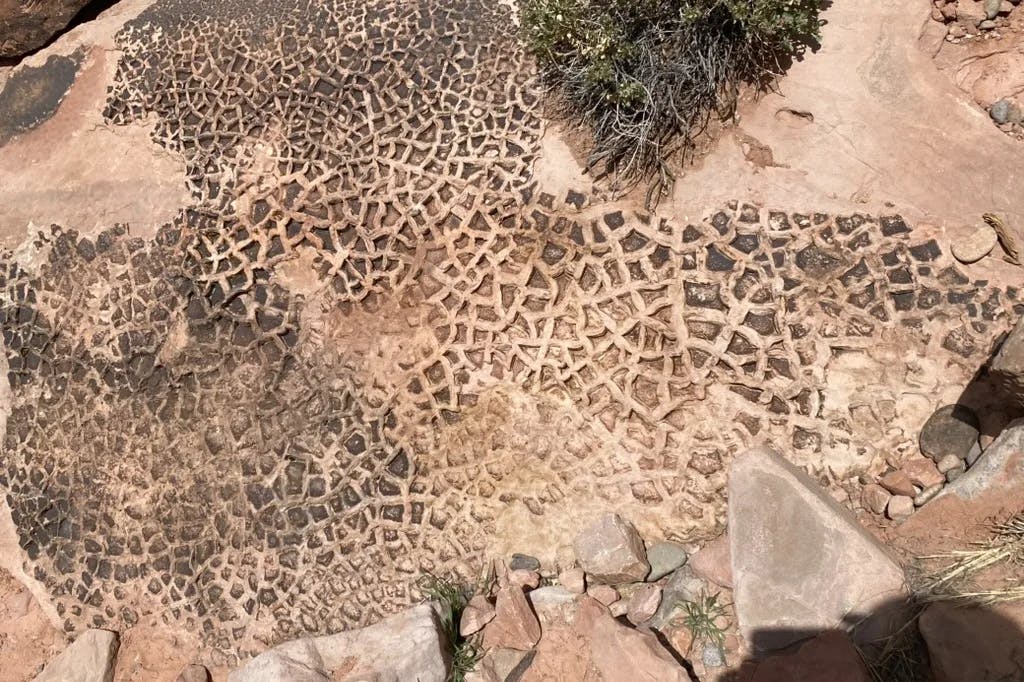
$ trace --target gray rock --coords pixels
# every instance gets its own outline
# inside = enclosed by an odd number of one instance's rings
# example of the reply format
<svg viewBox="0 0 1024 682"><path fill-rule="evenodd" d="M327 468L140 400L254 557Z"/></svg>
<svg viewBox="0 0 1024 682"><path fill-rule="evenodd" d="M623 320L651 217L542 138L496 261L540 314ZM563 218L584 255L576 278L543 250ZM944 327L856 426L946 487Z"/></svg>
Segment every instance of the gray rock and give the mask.
<svg viewBox="0 0 1024 682"><path fill-rule="evenodd" d="M919 618L919 630L927 646L935 682L994 682L998 680L1018 681L1024 679L1021 664L1021 628L1024 623L1024 605L1012 604L1001 607L997 613L989 608L963 608L941 602L930 605Z"/></svg>
<svg viewBox="0 0 1024 682"><path fill-rule="evenodd" d="M1024 403L1024 317L1022 317L1000 347L997 353L991 362L990 375L1002 389L1019 403Z"/></svg>
<svg viewBox="0 0 1024 682"><path fill-rule="evenodd" d="M675 571L663 587L661 601L657 611L648 624L655 629L661 629L670 621L681 602L690 601L696 601L702 593L707 591L707 584L695 575L689 566L684 566Z"/></svg>
<svg viewBox="0 0 1024 682"><path fill-rule="evenodd" d="M726 664L725 658L721 648L714 644L709 643L704 646L702 651L701 660L705 667L712 668L724 667Z"/></svg>
<svg viewBox="0 0 1024 682"><path fill-rule="evenodd" d="M181 670L174 682L210 682L210 673L203 665L189 665Z"/></svg>
<svg viewBox="0 0 1024 682"><path fill-rule="evenodd" d="M959 478L966 471L962 462L960 467L949 470L946 474L946 479L947 483L951 483Z"/></svg>
<svg viewBox="0 0 1024 682"><path fill-rule="evenodd" d="M962 468L965 461L953 455L946 455L937 462L937 468L940 473L945 474L954 469Z"/></svg>
<svg viewBox="0 0 1024 682"><path fill-rule="evenodd" d="M1002 4L1002 0L984 0L984 10L987 19L991 20L996 18L1000 11Z"/></svg>
<svg viewBox="0 0 1024 682"><path fill-rule="evenodd" d="M947 455L954 455L961 459L966 459L972 447L977 444L979 435L979 424L976 414L969 408L959 404L944 406L935 411L927 421L922 429L919 439L920 451L937 462Z"/></svg>
<svg viewBox="0 0 1024 682"><path fill-rule="evenodd" d="M44 670L35 678L35 682L111 682L113 678L115 660L119 645L119 639L116 633L104 630L90 629L79 635L63 652L46 664Z"/></svg>
<svg viewBox="0 0 1024 682"><path fill-rule="evenodd" d="M970 467L974 465L980 457L983 452L980 442L972 446L972 447L964 461L966 467Z"/></svg>
<svg viewBox="0 0 1024 682"><path fill-rule="evenodd" d="M990 116L996 123L1001 124L1009 122L1011 104L1009 100L1003 99L992 104L989 110Z"/></svg>
<svg viewBox="0 0 1024 682"><path fill-rule="evenodd" d="M682 566L687 562L688 556L686 550L680 545L670 542L657 542L647 548L647 559L650 565L650 572L646 578L648 582L656 581Z"/></svg>
<svg viewBox="0 0 1024 682"><path fill-rule="evenodd" d="M89 0L47 0L43 2L26 2L22 0L0 0L0 57L16 57L41 47L60 31L64 29L80 10L89 3Z"/></svg>
<svg viewBox="0 0 1024 682"><path fill-rule="evenodd" d="M1007 494L1019 495L1020 486L1024 480L1024 459L1019 454L1024 451L1024 419L1018 419L1010 424L989 447L981 458L963 474L943 489L940 496L953 495L964 500L975 499L990 491L1006 490Z"/></svg>
<svg viewBox="0 0 1024 682"><path fill-rule="evenodd" d="M849 510L838 504L808 475L765 446L739 454L731 464L728 491L728 513L734 585L733 601L741 633L754 650L762 652L784 648L804 637L807 631L822 631L841 626L844 621L874 613L889 601L906 595L904 572L885 548L870 532L863 528ZM891 625L872 618L860 625L856 637L870 638L890 635L880 629Z"/></svg>
<svg viewBox="0 0 1024 682"><path fill-rule="evenodd" d="M580 532L574 540L573 546L577 561L587 574L588 582L614 584L643 581L650 571L643 542L636 530L629 522L612 513L604 516Z"/></svg>
<svg viewBox="0 0 1024 682"><path fill-rule="evenodd" d="M981 259L993 251L998 241L998 237L995 231L988 225L984 225L977 228L970 234L953 242L951 246L952 253L957 260L963 263L973 263Z"/></svg>
<svg viewBox="0 0 1024 682"><path fill-rule="evenodd" d="M353 679L374 679L378 682L397 682L414 679L423 682L446 682L451 665L450 646L437 612L431 604L422 604L370 626L321 637L308 637L284 643L256 657L228 675L228 682L329 682L333 672L344 665L347 673Z"/></svg>
<svg viewBox="0 0 1024 682"><path fill-rule="evenodd" d="M914 498L902 495L897 495L890 498L886 508L886 513L887 517L895 521L901 521L911 516L914 510Z"/></svg>
<svg viewBox="0 0 1024 682"><path fill-rule="evenodd" d="M514 553L512 556L509 566L510 570L519 570L540 571L541 565L538 559L529 555Z"/></svg>
<svg viewBox="0 0 1024 682"><path fill-rule="evenodd" d="M578 595L571 592L561 585L541 587L526 594L527 599L537 617L542 629L555 622L563 622L569 619L570 614L574 611L576 599Z"/></svg>
<svg viewBox="0 0 1024 682"><path fill-rule="evenodd" d="M996 22L992 20L985 20L978 23L978 28L984 31L992 30L997 26Z"/></svg>

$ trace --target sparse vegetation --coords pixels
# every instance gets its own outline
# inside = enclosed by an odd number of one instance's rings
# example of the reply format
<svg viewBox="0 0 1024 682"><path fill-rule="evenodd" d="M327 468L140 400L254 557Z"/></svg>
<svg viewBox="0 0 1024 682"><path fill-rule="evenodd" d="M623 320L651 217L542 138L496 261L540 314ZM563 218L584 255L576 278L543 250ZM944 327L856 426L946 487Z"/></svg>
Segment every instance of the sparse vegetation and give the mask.
<svg viewBox="0 0 1024 682"><path fill-rule="evenodd" d="M726 631L728 627L727 612L728 605L719 602L719 593L708 595L703 592L693 601L687 600L678 602L683 611L682 622L692 635L692 639L688 650L687 655L692 651L694 645L698 643L707 643L714 644L719 650L723 650Z"/></svg>
<svg viewBox="0 0 1024 682"><path fill-rule="evenodd" d="M463 638L459 633L459 625L462 614L474 590L428 573L421 576L417 582L417 586L426 599L438 603L444 630L452 647L452 666L448 682L464 682L467 674L474 670L483 656L478 636Z"/></svg>
<svg viewBox="0 0 1024 682"><path fill-rule="evenodd" d="M731 117L741 83L765 84L781 70L781 59L798 53L819 37L819 0L525 0L521 16L526 43L536 58L564 116L592 127L594 143L588 166L602 174L612 173L624 181L653 179L647 203L654 201L674 177L665 160L678 151L692 151L695 138L706 128L712 114Z"/></svg>

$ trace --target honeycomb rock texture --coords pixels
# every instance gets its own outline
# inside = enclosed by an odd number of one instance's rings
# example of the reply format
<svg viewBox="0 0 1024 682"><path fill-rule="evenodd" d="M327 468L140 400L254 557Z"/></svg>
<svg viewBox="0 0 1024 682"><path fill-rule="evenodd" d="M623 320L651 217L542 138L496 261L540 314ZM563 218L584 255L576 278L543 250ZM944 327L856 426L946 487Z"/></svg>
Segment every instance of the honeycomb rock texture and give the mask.
<svg viewBox="0 0 1024 682"><path fill-rule="evenodd" d="M937 363L966 377L985 359L1019 303L1019 291L967 278L933 239L893 216L786 214L737 201L691 223L591 201L583 190L553 195L532 180L531 168L542 147L539 89L503 6L458 0L280 1L189 3L163 0L126 25L118 38L123 52L105 115L113 125L153 119L155 141L185 156L194 203L149 242L114 224L93 240L64 225L42 231L33 247L41 263L0 253L0 315L13 395L0 474L28 569L49 591L67 630L126 627L152 616L201 636L214 662L230 661L286 639L369 624L418 598L413 583L424 572L474 574L494 543L516 525L564 527L566 509L615 509L645 530L661 519L678 538L716 535L725 521L725 469L732 456L755 442L772 442L829 483L838 462L864 471L917 436L898 427L907 383L918 401L938 401L933 384L893 371L893 356ZM849 391L833 375L854 362L880 366L870 393Z"/></svg>

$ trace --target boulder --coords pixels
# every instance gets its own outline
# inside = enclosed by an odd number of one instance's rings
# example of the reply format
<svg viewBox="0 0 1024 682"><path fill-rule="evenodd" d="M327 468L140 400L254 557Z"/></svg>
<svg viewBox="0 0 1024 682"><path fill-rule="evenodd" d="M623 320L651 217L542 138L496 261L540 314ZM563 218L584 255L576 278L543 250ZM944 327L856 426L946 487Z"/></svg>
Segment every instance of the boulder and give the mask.
<svg viewBox="0 0 1024 682"><path fill-rule="evenodd" d="M636 530L629 522L612 513L604 516L580 532L574 539L573 546L578 564L582 567L592 582L615 584L643 581L650 571L643 542Z"/></svg>
<svg viewBox="0 0 1024 682"><path fill-rule="evenodd" d="M1024 418L1011 423L968 470L944 488L940 496L952 495L966 501L1002 491L1013 497L1019 496L1020 486L1024 480Z"/></svg>
<svg viewBox="0 0 1024 682"><path fill-rule="evenodd" d="M781 649L813 633L860 621L905 595L904 573L883 545L855 520L851 512L838 504L802 470L798 469L769 448L759 446L737 456L730 467L728 515L734 583L734 605L742 634L757 652ZM865 637L879 635L873 621L857 631Z"/></svg>
<svg viewBox="0 0 1024 682"><path fill-rule="evenodd" d="M46 665L41 673L35 677L35 682L111 682L113 678L115 659L120 643L117 633L104 630L90 629L81 634L60 654Z"/></svg>
<svg viewBox="0 0 1024 682"><path fill-rule="evenodd" d="M287 642L259 655L228 675L228 682L328 682L342 669L346 679L370 678L385 682L413 679L423 682L446 682L451 665L450 654L451 647L437 612L431 604L422 604L371 626L320 637L307 637Z"/></svg>
<svg viewBox="0 0 1024 682"><path fill-rule="evenodd" d="M47 0L43 2L25 2L21 0L0 0L0 58L20 56L44 46L48 41L67 26L80 10L88 4L90 0Z"/></svg>
<svg viewBox="0 0 1024 682"><path fill-rule="evenodd" d="M651 569L645 580L651 582L657 581L686 563L688 558L687 552L681 545L671 542L657 542L646 548L646 557Z"/></svg>
<svg viewBox="0 0 1024 682"><path fill-rule="evenodd" d="M540 625L521 587L508 585L499 590L496 600L494 619L485 627L483 644L485 649L500 648L508 648L525 651L536 645L541 635Z"/></svg>
<svg viewBox="0 0 1024 682"><path fill-rule="evenodd" d="M1024 680L1024 605L1018 603L996 607L959 608L945 603L936 603L929 606L919 618L919 629L927 645L935 682L987 682Z"/></svg>
<svg viewBox="0 0 1024 682"><path fill-rule="evenodd" d="M690 558L690 565L695 575L705 579L719 586L731 589L733 584L729 539L726 533L705 545Z"/></svg>
<svg viewBox="0 0 1024 682"><path fill-rule="evenodd" d="M977 443L979 436L979 420L971 409L962 405L947 405L936 410L926 422L919 436L919 445L922 453L937 462L947 455L955 455L961 459L966 459L971 450Z"/></svg>
<svg viewBox="0 0 1024 682"><path fill-rule="evenodd" d="M800 645L794 652L776 655L760 661L752 661L743 665L738 675L738 682L820 682L824 680L831 682L872 682L872 677L858 652L846 634L838 631L826 631Z"/></svg>

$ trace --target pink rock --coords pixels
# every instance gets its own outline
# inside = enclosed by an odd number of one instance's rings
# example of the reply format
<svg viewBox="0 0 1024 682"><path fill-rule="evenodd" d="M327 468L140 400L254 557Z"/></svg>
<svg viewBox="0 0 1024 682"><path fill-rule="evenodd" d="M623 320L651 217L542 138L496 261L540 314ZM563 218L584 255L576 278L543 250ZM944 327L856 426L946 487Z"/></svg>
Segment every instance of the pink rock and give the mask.
<svg viewBox="0 0 1024 682"><path fill-rule="evenodd" d="M595 601L583 597L576 617L575 626L582 636L588 639L591 652L591 664L604 682L689 682L689 676L670 653L652 633L632 629L616 621L606 609Z"/></svg>
<svg viewBox="0 0 1024 682"><path fill-rule="evenodd" d="M891 519L895 521L900 521L905 519L912 515L914 510L914 498L901 495L894 495L890 499L886 509L886 515Z"/></svg>
<svg viewBox="0 0 1024 682"><path fill-rule="evenodd" d="M907 475L911 482L925 489L944 482L944 476L938 469L934 461L927 457L919 456L910 458L901 466L901 470Z"/></svg>
<svg viewBox="0 0 1024 682"><path fill-rule="evenodd" d="M635 625L647 622L655 615L661 602L662 596L662 588L656 584L644 584L633 593L628 600L626 614L628 620Z"/></svg>
<svg viewBox="0 0 1024 682"><path fill-rule="evenodd" d="M894 495L901 495L913 498L917 493L909 476L901 470L897 470L889 473L879 479L879 484L888 491Z"/></svg>
<svg viewBox="0 0 1024 682"><path fill-rule="evenodd" d="M540 625L527 600L521 587L509 585L499 590L495 607L495 618L484 628L484 649L508 648L527 651L537 643L541 635Z"/></svg>
<svg viewBox="0 0 1024 682"><path fill-rule="evenodd" d="M616 514L607 514L580 532L574 539L573 546L578 564L586 573L591 582L617 584L643 581L650 571L643 542L633 526Z"/></svg>
<svg viewBox="0 0 1024 682"><path fill-rule="evenodd" d="M587 594L605 606L609 606L619 600L619 595L616 589L608 585L597 584L592 586L587 590Z"/></svg>
<svg viewBox="0 0 1024 682"><path fill-rule="evenodd" d="M583 570L579 568L571 568L561 572L558 577L559 583L565 587L568 591L576 594L580 594L584 593L586 589L585 580L585 574Z"/></svg>
<svg viewBox="0 0 1024 682"><path fill-rule="evenodd" d="M471 599L463 611L460 621L459 630L461 635L465 637L480 631L486 625L494 619L496 614L496 608L489 602L485 596L478 594L471 598Z"/></svg>
<svg viewBox="0 0 1024 682"><path fill-rule="evenodd" d="M723 534L705 545L690 557L689 566L697 576L710 581L722 587L731 589L733 585L733 580L729 539L728 534Z"/></svg>
<svg viewBox="0 0 1024 682"><path fill-rule="evenodd" d="M524 569L517 569L509 572L508 577L509 584L531 589L535 588L539 585L540 577L535 571Z"/></svg>
<svg viewBox="0 0 1024 682"><path fill-rule="evenodd" d="M865 486L862 491L862 503L864 507L877 514L883 514L891 497L890 493L879 485L873 483Z"/></svg>

